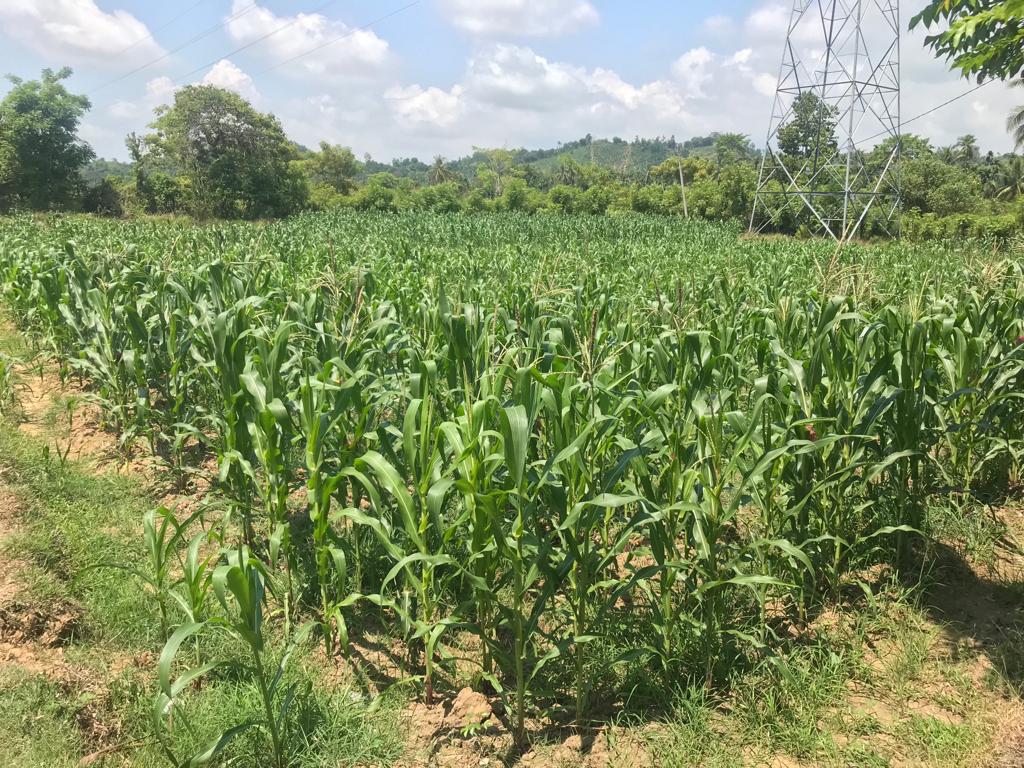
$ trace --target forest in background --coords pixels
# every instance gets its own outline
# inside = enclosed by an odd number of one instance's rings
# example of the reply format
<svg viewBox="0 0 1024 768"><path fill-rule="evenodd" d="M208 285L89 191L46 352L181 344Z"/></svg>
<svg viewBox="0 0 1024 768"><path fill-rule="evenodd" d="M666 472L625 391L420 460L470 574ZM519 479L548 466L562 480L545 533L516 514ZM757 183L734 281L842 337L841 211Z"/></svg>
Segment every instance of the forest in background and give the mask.
<svg viewBox="0 0 1024 768"><path fill-rule="evenodd" d="M601 139L588 135L550 149L477 148L463 158L398 158L387 164L326 141L311 149L289 139L275 115L261 113L236 92L195 84L175 91L172 103L157 108L147 134L126 136L131 163L102 159L78 136L80 121L91 106L87 97L70 93L63 84L72 71L45 69L37 81L8 76L14 86L0 102L0 211L82 211L107 215L180 214L202 219L267 219L312 210L479 212L500 211L601 215L633 212L747 222L758 181L759 149L746 134L720 133L678 141L674 138ZM903 234L916 238L979 236L1006 242L1024 227L1024 157L1016 153L997 154L980 147L974 135L960 136L952 146L933 146L928 138L905 133L900 139ZM937 30L925 43L969 78L1006 80L1022 86L1024 25L1012 2L980 10L966 2L934 1L910 21ZM873 153L890 154L894 138L869 149L840 148L835 142L836 111L810 91L797 98L790 121L777 132L778 153L796 168L819 146L830 146L858 164L871 165ZM812 234L816 225L797 196L772 222L775 231ZM1024 147L1024 105L1011 109L1006 122L1017 149ZM860 234L881 235L884 227L868 215Z"/></svg>

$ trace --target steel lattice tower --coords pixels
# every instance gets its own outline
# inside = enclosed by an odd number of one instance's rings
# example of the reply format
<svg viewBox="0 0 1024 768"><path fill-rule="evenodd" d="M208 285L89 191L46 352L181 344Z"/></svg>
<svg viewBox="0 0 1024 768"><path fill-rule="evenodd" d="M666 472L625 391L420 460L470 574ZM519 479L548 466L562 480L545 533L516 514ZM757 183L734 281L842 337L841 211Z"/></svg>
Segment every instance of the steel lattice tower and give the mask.
<svg viewBox="0 0 1024 768"><path fill-rule="evenodd" d="M794 0L751 219L751 232L802 221L842 242L856 234L870 213L873 228L880 227L893 234L898 230L900 203L900 25L898 0Z"/></svg>

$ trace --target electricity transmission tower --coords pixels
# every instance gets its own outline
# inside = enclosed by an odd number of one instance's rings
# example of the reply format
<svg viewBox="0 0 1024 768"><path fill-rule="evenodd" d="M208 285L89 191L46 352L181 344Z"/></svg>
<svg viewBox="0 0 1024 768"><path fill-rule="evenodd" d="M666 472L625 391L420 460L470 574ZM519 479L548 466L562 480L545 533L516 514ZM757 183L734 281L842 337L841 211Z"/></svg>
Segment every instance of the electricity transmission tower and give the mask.
<svg viewBox="0 0 1024 768"><path fill-rule="evenodd" d="M777 88L750 223L751 231L794 226L803 223L842 242L854 236L870 217L871 226L896 234L899 224L900 194L900 25L898 0L794 0L786 37Z"/></svg>

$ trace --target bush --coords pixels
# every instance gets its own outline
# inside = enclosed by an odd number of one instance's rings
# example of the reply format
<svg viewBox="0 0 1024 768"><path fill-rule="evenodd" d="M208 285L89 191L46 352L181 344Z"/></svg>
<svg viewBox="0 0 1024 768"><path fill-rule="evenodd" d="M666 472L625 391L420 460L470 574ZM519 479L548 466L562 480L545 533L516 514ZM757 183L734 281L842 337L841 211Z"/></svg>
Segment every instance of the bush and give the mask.
<svg viewBox="0 0 1024 768"><path fill-rule="evenodd" d="M566 214L571 214L579 212L582 206L582 197L584 193L579 188L569 185L561 184L552 187L548 194L548 200L550 208L555 211Z"/></svg>
<svg viewBox="0 0 1024 768"><path fill-rule="evenodd" d="M87 189L82 200L82 208L86 212L107 216L120 217L124 215L125 211L122 195L122 190L118 179L111 177L107 177Z"/></svg>
<svg viewBox="0 0 1024 768"><path fill-rule="evenodd" d="M346 202L345 196L337 191L333 186L323 183L315 183L310 186L309 197L309 205L313 210L324 211L336 209L344 206Z"/></svg>
<svg viewBox="0 0 1024 768"><path fill-rule="evenodd" d="M463 208L460 199L460 190L458 184L454 182L446 182L422 188L413 193L410 203L412 208L440 213L458 212Z"/></svg>
<svg viewBox="0 0 1024 768"><path fill-rule="evenodd" d="M988 240L1004 245L1024 229L1020 216L1011 213L994 215L976 214L961 214L946 216L939 216L933 213L920 214L914 210L903 215L902 232L907 239L917 241L925 240L970 239Z"/></svg>

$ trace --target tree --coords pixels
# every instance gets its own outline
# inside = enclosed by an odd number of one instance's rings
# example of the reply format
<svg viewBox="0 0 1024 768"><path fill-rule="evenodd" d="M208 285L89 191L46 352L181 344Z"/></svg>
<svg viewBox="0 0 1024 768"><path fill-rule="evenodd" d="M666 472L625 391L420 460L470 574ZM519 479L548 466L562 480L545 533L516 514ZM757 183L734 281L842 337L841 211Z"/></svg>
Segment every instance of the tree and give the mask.
<svg viewBox="0 0 1024 768"><path fill-rule="evenodd" d="M922 23L928 29L946 24L946 29L926 37L925 42L937 55L952 61L952 66L959 69L965 77L975 77L980 82L989 78L1006 80L1019 76L1024 72L1024 4L1019 0L930 0L927 6L911 20L911 29Z"/></svg>
<svg viewBox="0 0 1024 768"><path fill-rule="evenodd" d="M923 137L912 134L904 134L899 137L888 137L873 147L867 154L866 165L873 168L880 168L889 158L896 143L900 143L900 158L904 161L933 155L933 150L929 140Z"/></svg>
<svg viewBox="0 0 1024 768"><path fill-rule="evenodd" d="M287 139L276 116L260 113L236 93L209 85L193 85L176 92L173 106L158 107L156 120L150 126L154 131L144 139L147 160L166 165L186 181L188 208L194 215L230 218L253 218L283 216L301 209L308 199L308 189L300 170L290 162L298 157L295 148Z"/></svg>
<svg viewBox="0 0 1024 768"><path fill-rule="evenodd" d="M1024 157L1014 155L1004 160L1000 165L996 183L996 197L1000 199L1009 199L1024 196Z"/></svg>
<svg viewBox="0 0 1024 768"><path fill-rule="evenodd" d="M557 184L571 186L582 187L583 171L582 165L570 155L565 154L558 157L558 163L553 173L553 178Z"/></svg>
<svg viewBox="0 0 1024 768"><path fill-rule="evenodd" d="M836 107L827 104L814 93L810 91L805 91L796 97L792 106L792 119L778 129L778 145L781 152L787 155L798 157L820 156L826 158L838 151L838 147L835 130L838 111Z"/></svg>
<svg viewBox="0 0 1024 768"><path fill-rule="evenodd" d="M959 137L953 146L953 155L957 163L963 166L971 166L977 163L980 157L980 150L978 146L976 137L970 133Z"/></svg>
<svg viewBox="0 0 1024 768"><path fill-rule="evenodd" d="M451 169L442 155L435 155L429 170L429 183L433 185L445 184L454 181L457 176L456 172Z"/></svg>
<svg viewBox="0 0 1024 768"><path fill-rule="evenodd" d="M650 168L649 173L651 180L666 186L679 185L679 173L681 168L685 183L690 184L713 175L716 170L709 160L696 157L682 157L677 156L668 158L663 162Z"/></svg>
<svg viewBox="0 0 1024 768"><path fill-rule="evenodd" d="M513 162L513 153L509 150L500 148L490 149L474 148L475 153L482 154L485 160L484 173L478 165L477 174L478 182L482 185L486 183L493 183L493 197L501 197L505 177L510 173Z"/></svg>
<svg viewBox="0 0 1024 768"><path fill-rule="evenodd" d="M982 202L980 179L973 170L949 164L935 154L912 159L903 163L901 175L903 203L908 210L916 209L922 213L934 213L940 216L973 212L978 209Z"/></svg>
<svg viewBox="0 0 1024 768"><path fill-rule="evenodd" d="M756 150L746 135L738 133L723 133L715 136L713 144L716 162L720 168L733 164L747 161L755 156Z"/></svg>
<svg viewBox="0 0 1024 768"><path fill-rule="evenodd" d="M1011 134L1015 143L1015 149L1024 149L1024 105L1013 108L1007 119L1007 129ZM1024 88L1024 79L1013 82L1013 86Z"/></svg>
<svg viewBox="0 0 1024 768"><path fill-rule="evenodd" d="M0 122L0 211L11 204L8 199L16 188L15 182L18 166L16 149L8 130L4 124Z"/></svg>
<svg viewBox="0 0 1024 768"><path fill-rule="evenodd" d="M444 181L421 188L414 193L412 203L415 208L437 212L456 212L461 210L460 191L458 183L454 181Z"/></svg>
<svg viewBox="0 0 1024 768"><path fill-rule="evenodd" d="M77 199L85 188L80 174L83 166L95 157L93 150L77 136L82 115L91 107L87 96L70 94L61 82L71 76L72 70L66 67L56 71L44 69L40 79L26 81L13 76L7 78L14 85L0 104L0 208L22 205L38 210L67 206Z"/></svg>
<svg viewBox="0 0 1024 768"><path fill-rule="evenodd" d="M321 141L319 145L319 152L312 153L305 162L307 174L314 183L328 185L340 194L345 195L350 193L356 188L356 178L361 169L351 149L340 145L332 145L325 141Z"/></svg>
<svg viewBox="0 0 1024 768"><path fill-rule="evenodd" d="M121 179L121 180L133 178L133 164L112 159L98 158L87 164L83 169L81 174L84 182L88 185L98 184L109 178Z"/></svg>

